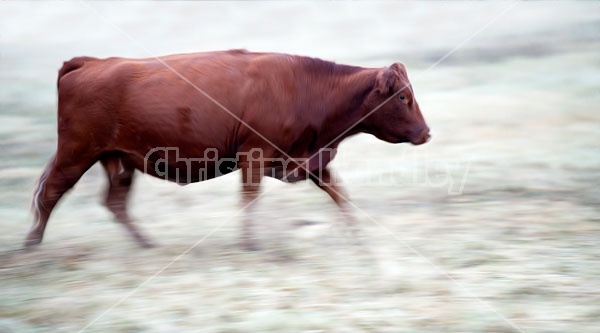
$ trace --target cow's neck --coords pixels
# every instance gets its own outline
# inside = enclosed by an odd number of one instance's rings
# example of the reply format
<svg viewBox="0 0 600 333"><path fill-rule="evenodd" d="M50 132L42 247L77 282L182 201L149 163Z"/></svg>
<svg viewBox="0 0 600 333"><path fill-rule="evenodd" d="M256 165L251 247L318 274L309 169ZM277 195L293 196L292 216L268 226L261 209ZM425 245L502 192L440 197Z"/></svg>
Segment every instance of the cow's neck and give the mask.
<svg viewBox="0 0 600 333"><path fill-rule="evenodd" d="M327 105L329 106L325 112L327 112L321 133L320 145L325 145L329 144L328 148L335 148L343 139L363 131L361 124L361 118L365 112L363 105L364 100L372 90L375 82L375 78L377 74L377 69L364 69L359 72L342 76L334 79L333 86L336 87L328 92Z"/></svg>

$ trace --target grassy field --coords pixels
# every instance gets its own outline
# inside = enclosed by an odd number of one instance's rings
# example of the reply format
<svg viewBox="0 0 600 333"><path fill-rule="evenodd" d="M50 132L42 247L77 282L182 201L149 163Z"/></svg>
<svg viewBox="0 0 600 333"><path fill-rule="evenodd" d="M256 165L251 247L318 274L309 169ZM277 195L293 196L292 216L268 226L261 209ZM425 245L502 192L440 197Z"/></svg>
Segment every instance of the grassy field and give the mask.
<svg viewBox="0 0 600 333"><path fill-rule="evenodd" d="M512 4L410 3L247 4L215 3L168 4L130 3L114 11L110 4L63 4L0 3L0 11L0 243L0 332L380 332L599 332L600 322L600 96L600 5L596 3L533 3L518 4L437 66L428 68ZM407 64L418 101L433 132L433 140L425 146L391 145L362 134L345 141L333 166L348 188L360 227L359 238L352 237L327 196L308 183L290 185L267 179L258 210L257 241L262 250L247 253L239 245L238 173L182 188L137 174L131 210L139 225L159 246L152 249L138 249L100 203L106 182L98 165L91 169L61 203L51 219L42 246L28 251L20 248L31 221L29 210L32 186L56 146L55 74L62 61L77 55L146 55L132 41L116 32L107 19L156 54L195 50L243 47L298 53L378 68L401 60Z"/></svg>

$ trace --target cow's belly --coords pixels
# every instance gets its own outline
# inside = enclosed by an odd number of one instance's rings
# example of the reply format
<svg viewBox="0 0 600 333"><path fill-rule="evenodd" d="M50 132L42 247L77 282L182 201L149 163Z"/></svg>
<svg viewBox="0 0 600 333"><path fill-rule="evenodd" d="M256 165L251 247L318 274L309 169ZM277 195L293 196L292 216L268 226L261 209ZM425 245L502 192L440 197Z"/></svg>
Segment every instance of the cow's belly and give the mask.
<svg viewBox="0 0 600 333"><path fill-rule="evenodd" d="M239 158L220 154L215 149L208 149L209 153L202 157L187 157L193 155L178 154L177 150L161 149L156 149L149 152L143 157L138 154L126 154L122 157L125 163L132 164L139 171L161 179L171 181L182 185L211 179L228 174L238 169ZM320 179L320 171L327 167L328 160L311 159L311 163L300 165L295 161L279 159L277 163L268 159L254 166L262 168L262 175L283 181L292 183L308 179L311 174Z"/></svg>
<svg viewBox="0 0 600 333"><path fill-rule="evenodd" d="M215 154L207 153L204 155L194 155L178 154L176 150L162 149L155 148L147 153L143 158L136 156L134 166L139 170L145 173L158 178L182 184L187 184L207 180L231 173L237 169L237 158L220 155L214 150ZM209 149L208 152L214 152Z"/></svg>
<svg viewBox="0 0 600 333"><path fill-rule="evenodd" d="M274 178L284 182L291 183L307 180L309 177L309 173L305 170L298 167L294 169L287 168L280 166L274 166L272 167L266 167L264 171L265 176Z"/></svg>

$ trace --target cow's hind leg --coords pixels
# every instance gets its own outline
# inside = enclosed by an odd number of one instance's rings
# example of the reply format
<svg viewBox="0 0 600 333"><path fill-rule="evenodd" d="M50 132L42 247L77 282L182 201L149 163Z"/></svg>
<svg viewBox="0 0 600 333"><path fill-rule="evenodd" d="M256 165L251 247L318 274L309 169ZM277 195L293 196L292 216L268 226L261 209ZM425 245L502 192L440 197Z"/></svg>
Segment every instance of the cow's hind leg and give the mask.
<svg viewBox="0 0 600 333"><path fill-rule="evenodd" d="M38 244L42 241L44 233L47 223L52 211L64 193L71 189L74 185L95 161L80 158L75 162L71 159L66 158L57 154L47 165L37 183L35 188L32 206L34 217L34 223L26 238L25 245L27 247Z"/></svg>
<svg viewBox="0 0 600 333"><path fill-rule="evenodd" d="M108 157L100 160L106 172L109 183L104 204L114 215L117 221L124 225L129 234L133 237L140 246L148 248L154 246L147 238L143 236L135 225L127 212L127 202L133 179L135 169L126 163L119 157Z"/></svg>

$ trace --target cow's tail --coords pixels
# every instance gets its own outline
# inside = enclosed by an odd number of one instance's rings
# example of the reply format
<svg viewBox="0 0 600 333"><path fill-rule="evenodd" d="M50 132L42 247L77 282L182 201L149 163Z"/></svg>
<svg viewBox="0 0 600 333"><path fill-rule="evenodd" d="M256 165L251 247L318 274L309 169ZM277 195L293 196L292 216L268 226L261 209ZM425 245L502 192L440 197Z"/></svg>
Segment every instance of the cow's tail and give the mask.
<svg viewBox="0 0 600 333"><path fill-rule="evenodd" d="M44 194L45 189L46 181L51 171L54 166L56 160L56 156L55 154L47 164L42 174L38 179L34 186L32 203L31 208L37 218L39 216L43 203L42 198Z"/></svg>
<svg viewBox="0 0 600 333"><path fill-rule="evenodd" d="M82 67L87 61L96 60L96 58L90 57L76 57L68 61L65 61L59 71L57 81L57 88L59 85L59 83L62 77L67 74Z"/></svg>

